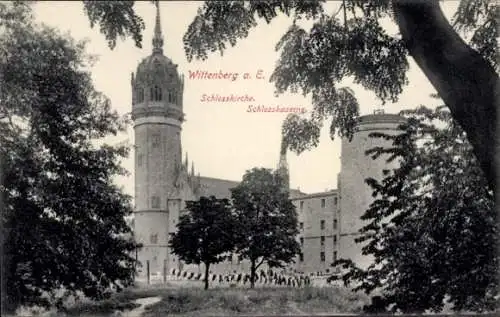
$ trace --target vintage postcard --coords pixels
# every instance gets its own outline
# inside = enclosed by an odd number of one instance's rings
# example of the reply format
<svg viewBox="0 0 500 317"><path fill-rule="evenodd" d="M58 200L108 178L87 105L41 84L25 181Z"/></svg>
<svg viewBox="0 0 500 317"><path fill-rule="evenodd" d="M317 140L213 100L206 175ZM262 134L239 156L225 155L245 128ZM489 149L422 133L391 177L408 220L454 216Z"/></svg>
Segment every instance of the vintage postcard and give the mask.
<svg viewBox="0 0 500 317"><path fill-rule="evenodd" d="M497 123L498 62L497 55L498 6L495 1L339 1L76 1L0 2L0 103L3 231L2 306L12 316L44 314L74 316L324 316L405 313L498 313L498 232L495 202L498 160Z"/></svg>

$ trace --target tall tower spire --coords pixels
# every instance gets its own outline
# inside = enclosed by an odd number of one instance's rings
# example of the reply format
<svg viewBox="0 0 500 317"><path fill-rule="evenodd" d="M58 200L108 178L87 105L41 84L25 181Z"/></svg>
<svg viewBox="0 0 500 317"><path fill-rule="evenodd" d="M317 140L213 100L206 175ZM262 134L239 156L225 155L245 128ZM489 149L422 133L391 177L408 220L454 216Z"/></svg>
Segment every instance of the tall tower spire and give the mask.
<svg viewBox="0 0 500 317"><path fill-rule="evenodd" d="M160 15L160 10L159 5L160 1L156 1L155 3L156 7L156 16L154 32L152 43L153 45L153 53L156 54L163 54L163 46L164 42L161 30Z"/></svg>

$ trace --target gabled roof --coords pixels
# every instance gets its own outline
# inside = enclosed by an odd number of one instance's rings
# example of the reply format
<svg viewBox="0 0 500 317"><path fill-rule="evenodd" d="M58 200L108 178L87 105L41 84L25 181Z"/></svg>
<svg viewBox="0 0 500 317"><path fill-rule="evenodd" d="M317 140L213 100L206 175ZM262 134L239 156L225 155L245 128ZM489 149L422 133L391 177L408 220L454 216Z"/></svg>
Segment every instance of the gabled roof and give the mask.
<svg viewBox="0 0 500 317"><path fill-rule="evenodd" d="M241 182L237 181L220 179L216 178L206 177L200 176L200 186L201 184L200 192L200 196L214 196L219 199L226 198L230 199L231 195L230 189L235 187ZM298 190L292 189L290 192L290 197L293 198L300 197L306 195Z"/></svg>
<svg viewBox="0 0 500 317"><path fill-rule="evenodd" d="M231 194L230 189L236 187L239 183L238 181L234 181L214 178L200 176L200 196L214 196L219 199L226 198L230 198Z"/></svg>

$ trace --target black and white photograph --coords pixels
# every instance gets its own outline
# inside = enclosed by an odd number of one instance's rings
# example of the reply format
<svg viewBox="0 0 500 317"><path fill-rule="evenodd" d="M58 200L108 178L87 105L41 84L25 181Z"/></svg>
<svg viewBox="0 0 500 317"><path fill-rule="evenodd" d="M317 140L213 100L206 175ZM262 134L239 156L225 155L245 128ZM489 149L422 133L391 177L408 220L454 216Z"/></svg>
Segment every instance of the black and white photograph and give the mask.
<svg viewBox="0 0 500 317"><path fill-rule="evenodd" d="M1 316L13 317L105 317L312 316L491 317L500 315L499 172L500 161L499 96L499 3L495 0L340 0L150 1L0 1L0 112Z"/></svg>

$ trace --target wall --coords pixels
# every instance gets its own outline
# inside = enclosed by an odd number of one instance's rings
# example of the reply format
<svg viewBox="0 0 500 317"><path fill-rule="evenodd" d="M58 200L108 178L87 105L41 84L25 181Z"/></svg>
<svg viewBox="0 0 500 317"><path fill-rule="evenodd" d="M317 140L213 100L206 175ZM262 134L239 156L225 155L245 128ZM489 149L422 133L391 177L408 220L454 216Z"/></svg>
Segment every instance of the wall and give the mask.
<svg viewBox="0 0 500 317"><path fill-rule="evenodd" d="M303 238L302 254L303 252L303 261L300 261L300 257L296 257L296 264L292 267L299 272L312 273L331 271L331 264L334 259L334 254L337 250L338 242L338 222L337 215L338 199L336 190L323 193L313 194L298 198L292 200L297 209L299 226L300 232L298 236L299 243ZM337 220L337 229L334 228L334 220ZM321 228L321 221L324 220L324 229ZM324 245L321 244L321 237L324 236ZM321 258L321 252L324 252L324 262ZM334 243L334 236L337 236L337 243ZM303 229L300 229L300 223L303 223ZM321 200L326 201L323 207Z"/></svg>
<svg viewBox="0 0 500 317"><path fill-rule="evenodd" d="M386 147L391 145L388 141L368 136L374 132L396 133L402 118L396 115L382 114L376 114L362 117L358 129L350 143L347 139L342 139L341 158L341 168L339 184L340 204L339 218L340 230L340 243L339 256L343 258L350 258L362 268L366 268L374 260L361 254L361 249L363 245L354 243L354 239L358 236L358 231L367 223L360 219L373 200L372 195L372 189L366 184L365 179L369 177L381 179L383 169L389 169L397 163L388 164L386 156L382 156L374 160L365 154L366 151L376 146Z"/></svg>

